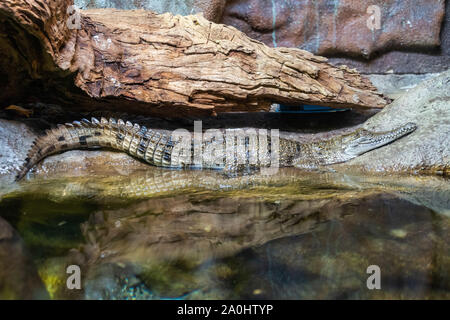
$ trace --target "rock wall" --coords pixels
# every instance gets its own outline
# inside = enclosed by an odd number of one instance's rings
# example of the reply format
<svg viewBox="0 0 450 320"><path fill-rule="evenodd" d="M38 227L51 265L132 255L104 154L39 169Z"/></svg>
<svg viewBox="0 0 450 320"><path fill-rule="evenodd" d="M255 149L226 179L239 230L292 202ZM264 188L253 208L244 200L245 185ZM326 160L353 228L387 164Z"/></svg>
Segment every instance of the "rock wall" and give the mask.
<svg viewBox="0 0 450 320"><path fill-rule="evenodd" d="M332 1L328 0L310 1L292 1L233 0L229 2L223 16L223 22L237 27L253 37L274 46L298 47L320 55L328 55L343 54L369 58L377 52L390 50L396 48L412 49L423 47L431 48L439 46L439 34L443 13L444 3L438 1L416 0L414 7L409 2L400 0L374 1L354 1L350 0ZM366 11L373 5L379 7L380 21L379 26L375 25L371 29L368 23L372 15Z"/></svg>

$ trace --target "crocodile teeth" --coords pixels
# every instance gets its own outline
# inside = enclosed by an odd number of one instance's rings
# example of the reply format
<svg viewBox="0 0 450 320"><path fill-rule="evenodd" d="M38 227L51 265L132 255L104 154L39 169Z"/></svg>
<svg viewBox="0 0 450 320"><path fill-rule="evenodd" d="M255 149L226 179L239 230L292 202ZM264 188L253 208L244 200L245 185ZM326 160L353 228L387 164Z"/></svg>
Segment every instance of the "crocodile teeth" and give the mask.
<svg viewBox="0 0 450 320"><path fill-rule="evenodd" d="M99 120L94 117L91 118L91 123L95 125L96 125L100 124Z"/></svg>

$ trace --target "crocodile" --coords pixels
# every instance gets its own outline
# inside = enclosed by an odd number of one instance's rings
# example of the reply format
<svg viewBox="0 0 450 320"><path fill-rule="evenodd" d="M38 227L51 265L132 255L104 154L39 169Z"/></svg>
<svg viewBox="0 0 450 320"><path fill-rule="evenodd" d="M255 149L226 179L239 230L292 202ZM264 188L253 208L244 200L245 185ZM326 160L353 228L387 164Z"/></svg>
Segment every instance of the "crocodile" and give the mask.
<svg viewBox="0 0 450 320"><path fill-rule="evenodd" d="M348 161L362 154L390 143L414 131L417 126L412 122L390 131L384 132L373 132L360 128L356 129L349 133L336 136L329 139L305 143L294 140L268 135L261 140L262 135L255 136L255 130L241 140L238 133L249 133L242 129L227 129L226 134L233 133L232 139L220 139L217 134L205 139L199 141L188 132L188 141L184 140L185 149L181 148L183 141L181 136L176 136L168 130L156 129L148 129L144 126L119 119L101 117L100 121L94 118L59 125L55 128L46 130L45 134L39 137L33 142L26 159L15 180L21 180L33 166L48 156L69 150L78 149L92 149L105 148L122 151L151 165L169 168L185 168L238 169L244 167L251 167L260 168L274 165L273 154L277 154L276 167L297 167L307 169ZM196 157L196 150L208 150L212 150L209 156L202 156L199 161L192 163L192 159ZM226 148L227 154L217 152L218 147ZM234 150L230 158L228 153L229 145ZM252 145L253 137L258 142Z"/></svg>

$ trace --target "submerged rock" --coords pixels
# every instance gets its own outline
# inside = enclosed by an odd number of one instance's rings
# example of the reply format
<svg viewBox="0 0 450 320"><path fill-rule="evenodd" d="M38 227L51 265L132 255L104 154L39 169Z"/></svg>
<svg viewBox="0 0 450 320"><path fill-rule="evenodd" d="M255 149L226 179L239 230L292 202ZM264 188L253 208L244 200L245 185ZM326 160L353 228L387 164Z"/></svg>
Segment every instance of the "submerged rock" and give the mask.
<svg viewBox="0 0 450 320"><path fill-rule="evenodd" d="M16 231L4 220L0 216L0 300L7 299L48 299L49 297L42 281L39 276L29 255L25 248L22 240Z"/></svg>
<svg viewBox="0 0 450 320"><path fill-rule="evenodd" d="M3 119L0 119L0 175L5 175L17 171L26 155L32 143L36 136L26 124L16 121L11 121Z"/></svg>

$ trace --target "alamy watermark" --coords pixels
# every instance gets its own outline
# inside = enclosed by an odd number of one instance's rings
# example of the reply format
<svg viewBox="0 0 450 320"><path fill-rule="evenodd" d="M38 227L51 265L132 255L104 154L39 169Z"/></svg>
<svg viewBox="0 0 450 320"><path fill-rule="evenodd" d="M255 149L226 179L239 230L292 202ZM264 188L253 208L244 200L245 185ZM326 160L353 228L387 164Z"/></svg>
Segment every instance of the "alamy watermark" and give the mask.
<svg viewBox="0 0 450 320"><path fill-rule="evenodd" d="M171 140L176 142L173 148L171 156L172 166L186 166L216 168L231 168L242 165L245 166L259 166L262 174L271 175L277 172L280 164L279 143L279 130L277 129L227 129L223 130L215 129L209 129L203 132L201 121L195 121L193 135L185 129L178 129L173 131L171 135Z"/></svg>
<svg viewBox="0 0 450 320"><path fill-rule="evenodd" d="M381 270L379 266L377 265L370 265L369 267L368 265L366 272L367 274L371 274L368 278L366 282L367 287L370 291L375 289L380 290L381 288Z"/></svg>
<svg viewBox="0 0 450 320"><path fill-rule="evenodd" d="M81 289L81 270L79 266L77 265L71 265L66 268L66 273L71 275L67 277L66 283L66 287L70 290L79 289L77 290Z"/></svg>
<svg viewBox="0 0 450 320"><path fill-rule="evenodd" d="M73 5L67 7L67 14L69 14L69 16L67 19L66 24L69 29L81 29L81 15L80 10L77 6Z"/></svg>
<svg viewBox="0 0 450 320"><path fill-rule="evenodd" d="M381 29L381 10L379 6L375 5L371 5L367 8L366 12L370 15L366 22L368 28L372 31Z"/></svg>

